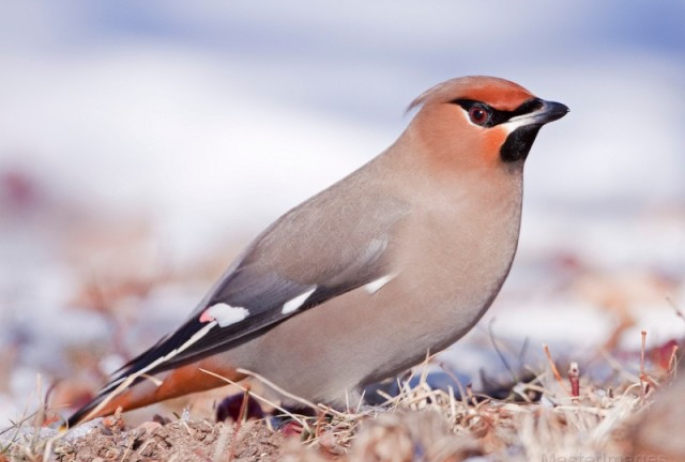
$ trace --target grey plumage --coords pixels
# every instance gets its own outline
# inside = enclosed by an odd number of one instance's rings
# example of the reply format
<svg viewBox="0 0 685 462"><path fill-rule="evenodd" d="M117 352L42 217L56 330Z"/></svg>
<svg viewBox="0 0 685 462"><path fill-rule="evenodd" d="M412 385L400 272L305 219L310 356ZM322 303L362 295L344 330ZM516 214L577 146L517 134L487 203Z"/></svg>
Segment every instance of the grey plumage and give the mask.
<svg viewBox="0 0 685 462"><path fill-rule="evenodd" d="M121 401L127 409L184 393L193 387L180 386L178 394L173 389L175 369L202 359L203 367L228 374L242 368L260 374L291 393L312 401L341 406L356 396L363 385L391 376L422 361L426 354L441 351L467 332L489 307L509 272L518 241L522 199L523 162L535 137L518 136L516 146L500 153L510 135L527 124L539 126L566 113L564 105L537 100L521 86L499 79L478 77L451 80L422 95L416 104L422 107L408 128L390 148L357 171L285 214L253 241L208 294L182 327L124 367L108 392L126 378L171 371L160 390L138 379ZM74 423L89 414L103 400L104 394L71 418ZM473 115L474 107L490 118L483 121ZM91 414L111 412L112 405Z"/></svg>

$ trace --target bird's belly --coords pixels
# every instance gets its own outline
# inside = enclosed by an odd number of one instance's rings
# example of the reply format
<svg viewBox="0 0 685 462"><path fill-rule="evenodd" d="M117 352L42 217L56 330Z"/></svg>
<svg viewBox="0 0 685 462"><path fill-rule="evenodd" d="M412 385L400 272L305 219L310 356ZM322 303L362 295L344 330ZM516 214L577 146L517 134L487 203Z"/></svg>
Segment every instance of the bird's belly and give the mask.
<svg viewBox="0 0 685 462"><path fill-rule="evenodd" d="M459 236L460 242L445 248L437 248L431 244L439 241L426 238L422 244L417 244L415 260L410 256L392 280L372 295L362 287L291 318L273 329L268 336L261 337L239 348L245 352L241 362L288 391L311 401L345 405L348 393L353 393L359 386L391 376L421 362L426 356L441 351L469 331L489 306L505 279L515 252L519 223L508 221L509 229L493 227L490 232ZM430 252L433 264L422 266L423 257ZM471 253L464 259L465 248Z"/></svg>
<svg viewBox="0 0 685 462"><path fill-rule="evenodd" d="M424 268L408 269L405 276L399 274L395 287L389 286L386 293L379 292L375 307L391 323L385 328L386 347L377 367L371 368L364 382L369 383L393 375L421 362L426 356L443 350L467 333L478 321L490 305L499 291L509 271L516 249L517 234L511 237L506 234L494 236L481 236L480 247L474 243L471 248L472 258L464 259L461 246L453 248L444 248L434 256L434 264Z"/></svg>

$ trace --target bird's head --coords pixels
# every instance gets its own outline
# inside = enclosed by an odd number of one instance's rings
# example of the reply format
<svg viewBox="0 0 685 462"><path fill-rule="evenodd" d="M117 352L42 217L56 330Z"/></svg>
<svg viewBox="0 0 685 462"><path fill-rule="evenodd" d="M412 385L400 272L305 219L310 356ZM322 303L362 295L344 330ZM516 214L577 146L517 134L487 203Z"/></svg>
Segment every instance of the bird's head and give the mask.
<svg viewBox="0 0 685 462"><path fill-rule="evenodd" d="M493 77L473 76L453 79L437 85L424 93L413 102L408 109L421 108L410 126L413 137L418 137L420 143L427 148L425 152L436 167L449 169L449 167L491 167L495 166L516 167L523 164L541 127L566 115L569 110L565 105L540 99L521 86L510 81Z"/></svg>

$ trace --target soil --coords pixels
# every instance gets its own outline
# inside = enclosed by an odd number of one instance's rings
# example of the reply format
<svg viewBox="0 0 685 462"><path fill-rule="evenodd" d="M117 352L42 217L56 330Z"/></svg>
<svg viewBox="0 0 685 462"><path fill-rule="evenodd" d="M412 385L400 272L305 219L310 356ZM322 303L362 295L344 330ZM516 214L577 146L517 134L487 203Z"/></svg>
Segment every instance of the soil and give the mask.
<svg viewBox="0 0 685 462"><path fill-rule="evenodd" d="M55 451L60 462L91 461L95 462L118 461L142 462L147 461L200 461L231 460L237 462L260 461L268 462L278 460L279 449L285 441L285 436L271 430L261 422L249 422L236 429L234 424L214 423L206 421L184 422L178 421L162 425L152 422L144 424L135 429L123 432L113 428L101 427L95 428L83 437L71 442L65 441L56 445Z"/></svg>

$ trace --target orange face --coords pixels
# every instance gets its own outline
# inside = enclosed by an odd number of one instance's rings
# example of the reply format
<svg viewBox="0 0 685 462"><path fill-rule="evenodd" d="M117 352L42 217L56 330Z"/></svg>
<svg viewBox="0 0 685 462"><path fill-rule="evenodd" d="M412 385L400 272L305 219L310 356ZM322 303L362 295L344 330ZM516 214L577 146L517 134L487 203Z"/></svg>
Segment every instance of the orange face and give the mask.
<svg viewBox="0 0 685 462"><path fill-rule="evenodd" d="M544 101L536 97L519 85L502 79L487 77L466 77L445 82L421 95L410 107L422 106L412 125L431 157L430 162L438 169L442 169L488 168L523 163L541 126L564 116L569 110L562 104Z"/></svg>

